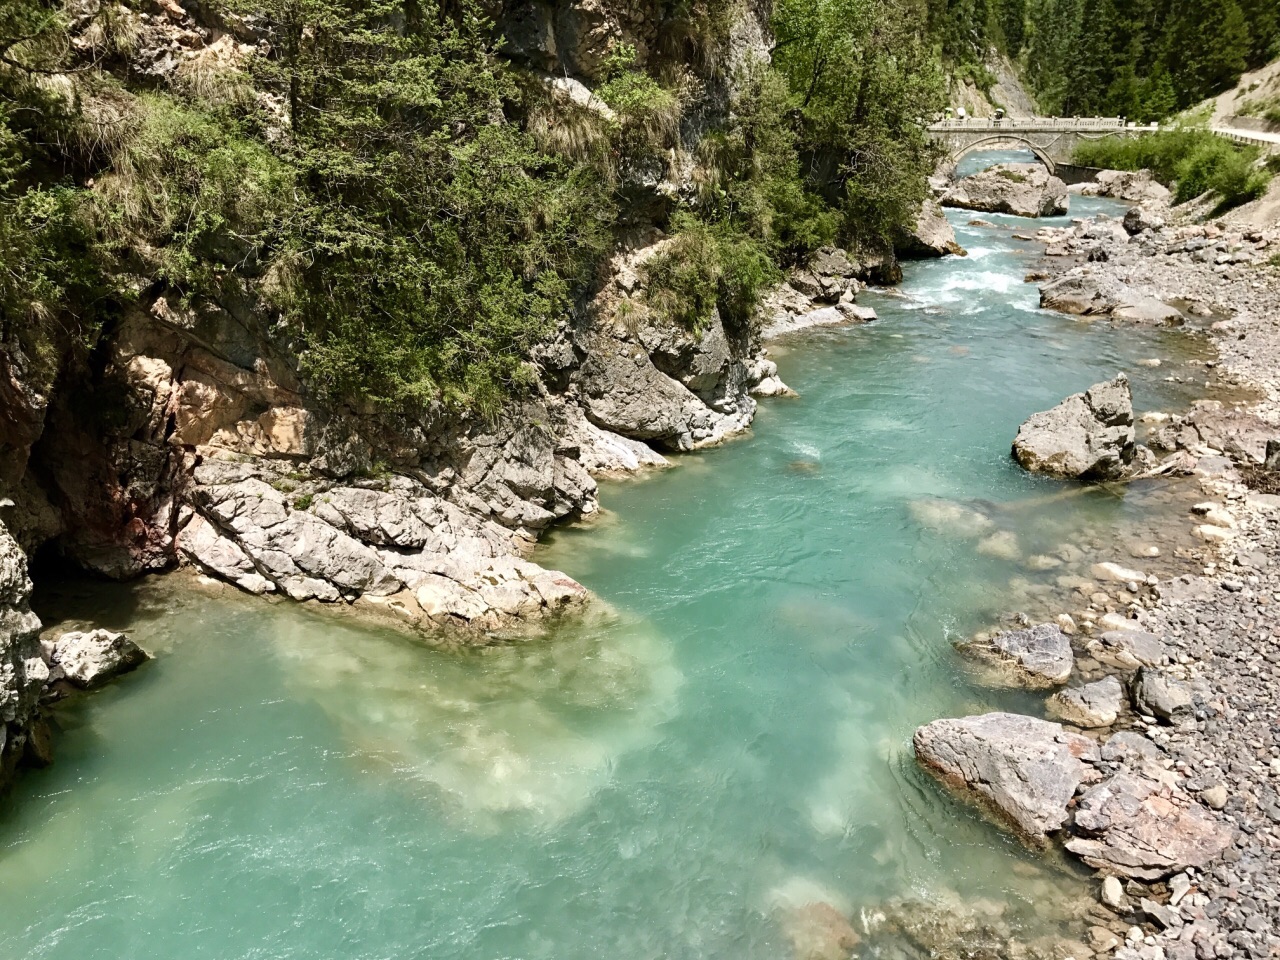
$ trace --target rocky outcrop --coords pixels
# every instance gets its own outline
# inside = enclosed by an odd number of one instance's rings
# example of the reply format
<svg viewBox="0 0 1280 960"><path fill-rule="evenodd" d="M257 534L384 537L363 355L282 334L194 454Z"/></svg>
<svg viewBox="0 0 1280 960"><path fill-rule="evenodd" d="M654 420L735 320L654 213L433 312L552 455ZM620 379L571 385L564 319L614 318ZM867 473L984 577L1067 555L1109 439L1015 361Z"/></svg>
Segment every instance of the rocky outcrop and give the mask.
<svg viewBox="0 0 1280 960"><path fill-rule="evenodd" d="M132 670L151 658L126 635L103 629L76 631L64 633L53 642L48 652L51 663L50 681L64 679L80 689L93 689L122 674Z"/></svg>
<svg viewBox="0 0 1280 960"><path fill-rule="evenodd" d="M933 258L949 255L965 256L965 250L958 244L954 230L937 201L928 198L924 203L912 229L901 233L895 240L895 249L900 258L907 259Z"/></svg>
<svg viewBox="0 0 1280 960"><path fill-rule="evenodd" d="M1057 625L1047 623L1020 630L997 632L989 636L976 639L962 646L963 652L979 659L996 669L995 676L1005 678L1013 685L1034 689L1042 689L1066 683L1075 663L1069 639Z"/></svg>
<svg viewBox="0 0 1280 960"><path fill-rule="evenodd" d="M42 656L38 636L41 625L28 603L31 590L25 555L4 526L0 523L0 789L7 785L15 769L30 750L32 725L36 717L40 694L50 675Z"/></svg>
<svg viewBox="0 0 1280 960"><path fill-rule="evenodd" d="M1112 381L1096 384L1084 393L1072 395L1051 410L1035 414L1021 426L1012 448L1013 457L1025 469L1063 479L1096 480L1124 479L1135 452L1135 434L1131 394L1127 378L1122 374Z"/></svg>
<svg viewBox="0 0 1280 960"><path fill-rule="evenodd" d="M991 213L1001 213L1027 217L1044 217L1065 214L1068 209L1068 191L1063 181L1053 176L1040 164L999 164L955 182L941 198L941 205Z"/></svg>
<svg viewBox="0 0 1280 960"><path fill-rule="evenodd" d="M1096 869L1137 879L1156 880L1189 867L1202 867L1222 853L1232 842L1234 833L1222 820L1193 799L1143 776L1122 772L1084 792L1074 816L1074 826L1082 835L1067 840L1066 847Z"/></svg>
<svg viewBox="0 0 1280 960"><path fill-rule="evenodd" d="M1080 267L1040 286L1040 306L1077 316L1104 317L1144 324L1165 325L1182 323L1183 317L1179 310L1152 297L1146 296L1107 276L1099 274L1085 267Z"/></svg>
<svg viewBox="0 0 1280 960"><path fill-rule="evenodd" d="M978 798L1027 839L1041 843L1048 834L1061 828L1067 820L1067 805L1080 785L1093 777L1089 762L1099 757L1096 743L1055 723L1010 713L995 713L966 718L937 720L918 729L913 740L917 759L951 788Z"/></svg>

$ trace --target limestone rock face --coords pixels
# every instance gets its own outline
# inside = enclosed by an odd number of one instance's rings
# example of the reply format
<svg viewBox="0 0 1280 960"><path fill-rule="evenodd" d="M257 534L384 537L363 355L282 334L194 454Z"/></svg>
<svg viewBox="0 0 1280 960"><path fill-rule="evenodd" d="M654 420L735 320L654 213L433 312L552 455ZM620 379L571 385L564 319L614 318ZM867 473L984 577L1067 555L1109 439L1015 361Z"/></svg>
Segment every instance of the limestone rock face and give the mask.
<svg viewBox="0 0 1280 960"><path fill-rule="evenodd" d="M1043 217L1064 214L1068 211L1068 192L1064 182L1037 164L999 164L956 182L942 197L941 205L992 213L1003 213L1026 217Z"/></svg>
<svg viewBox="0 0 1280 960"><path fill-rule="evenodd" d="M1094 184L1090 185L1086 192L1091 195L1111 197L1137 203L1169 204L1171 193L1166 187L1156 181L1150 170L1127 171L1103 170L1098 173Z"/></svg>
<svg viewBox="0 0 1280 960"><path fill-rule="evenodd" d="M913 740L918 761L951 787L979 797L1028 839L1041 842L1048 833L1060 829L1067 820L1067 805L1080 785L1092 776L1088 761L1097 760L1098 748L1094 742L1055 723L1017 714L993 713L961 719L938 720L917 729Z"/></svg>
<svg viewBox="0 0 1280 960"><path fill-rule="evenodd" d="M151 657L125 635L101 629L91 631L65 633L58 638L53 648L52 659L68 681L83 689L90 689L101 685L121 674L132 670Z"/></svg>
<svg viewBox="0 0 1280 960"><path fill-rule="evenodd" d="M1092 683L1062 690L1049 699L1047 706L1051 714L1062 721L1083 728L1107 727L1115 722L1123 705L1124 690L1119 680L1113 676Z"/></svg>
<svg viewBox="0 0 1280 960"><path fill-rule="evenodd" d="M1111 480L1123 478L1135 452L1135 434L1131 394L1127 378L1122 373L1115 380L1093 385L1086 393L1072 395L1051 410L1035 414L1021 426L1013 445L1013 456L1024 469L1064 479L1095 480Z"/></svg>
<svg viewBox="0 0 1280 960"><path fill-rule="evenodd" d="M1195 800L1144 777L1124 771L1089 789L1081 798L1074 817L1076 829L1085 835L1070 838L1065 846L1096 869L1144 880L1156 880L1190 867L1201 867L1223 852L1233 842L1233 832L1228 825Z"/></svg>
<svg viewBox="0 0 1280 960"><path fill-rule="evenodd" d="M988 638L966 644L963 648L965 652L998 666L1007 667L1014 684L1033 689L1041 689L1065 683L1074 668L1074 658L1069 639L1056 624L1045 623L1027 629L999 632Z"/></svg>
<svg viewBox="0 0 1280 960"><path fill-rule="evenodd" d="M0 523L0 786L4 785L26 749L41 690L49 674L41 655L38 637L40 622L28 605L31 587L27 572L26 557L6 528Z"/></svg>
<svg viewBox="0 0 1280 960"><path fill-rule="evenodd" d="M895 248L901 258L929 258L950 255L965 255L965 250L958 244L954 230L939 204L934 199L926 199L911 231L905 231L895 240Z"/></svg>

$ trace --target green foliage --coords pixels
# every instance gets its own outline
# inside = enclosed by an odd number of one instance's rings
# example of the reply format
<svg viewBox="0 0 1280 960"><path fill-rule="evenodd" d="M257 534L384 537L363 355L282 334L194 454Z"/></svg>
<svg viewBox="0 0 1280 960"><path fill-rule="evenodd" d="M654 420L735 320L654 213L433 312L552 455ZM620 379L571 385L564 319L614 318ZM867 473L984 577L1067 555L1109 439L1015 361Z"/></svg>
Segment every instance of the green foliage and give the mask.
<svg viewBox="0 0 1280 960"><path fill-rule="evenodd" d="M295 510L301 511L305 511L309 509L314 501L314 494L303 494L294 499L292 505Z"/></svg>
<svg viewBox="0 0 1280 960"><path fill-rule="evenodd" d="M902 8L889 0L780 0L775 9L775 66L788 83L791 116L795 118L798 147L818 188L835 201L842 214L841 235L850 243L887 244L897 228L912 220L927 192L926 179L938 157L924 130L923 120L939 113L944 99L941 70L923 31L924 24L905 16Z"/></svg>
<svg viewBox="0 0 1280 960"><path fill-rule="evenodd" d="M1274 0L1011 0L1023 6L1026 38L1022 55L1028 77L1044 112L1059 115L1112 115L1143 121L1159 119L1230 87L1246 69L1260 66L1280 52L1280 17Z"/></svg>
<svg viewBox="0 0 1280 960"><path fill-rule="evenodd" d="M997 175L1004 179L1008 180L1015 183L1024 183L1028 180L1027 176L1017 171L1011 170L1004 169L997 171Z"/></svg>
<svg viewBox="0 0 1280 960"><path fill-rule="evenodd" d="M674 222L675 237L666 249L648 259L643 266L646 284L646 304L660 320L682 326L696 334L701 333L716 311L732 329L743 329L750 323L764 291L781 280L781 273L760 243L730 229L715 229L686 213Z"/></svg>
<svg viewBox="0 0 1280 960"><path fill-rule="evenodd" d="M1259 164L1257 148L1238 146L1207 131L1196 129L1176 129L1134 138L1110 138L1081 144L1074 155L1074 161L1084 165L1126 170L1150 169L1157 180L1175 190L1175 202L1185 202L1211 190L1219 199L1217 210L1222 211L1257 198L1265 191L1272 172Z"/></svg>
<svg viewBox="0 0 1280 960"><path fill-rule="evenodd" d="M597 177L571 163L546 156L503 113L518 91L493 54L492 27L471 1L442 7L398 0L269 0L264 9L274 31L287 40L279 57L254 64L257 80L287 96L295 137L287 158L307 192L289 221L280 259L289 265L280 297L281 326L297 343L305 372L317 387L335 396L357 396L388 405L439 400L491 412L533 379L525 358L571 306L574 289L587 277L604 248L609 209Z"/></svg>

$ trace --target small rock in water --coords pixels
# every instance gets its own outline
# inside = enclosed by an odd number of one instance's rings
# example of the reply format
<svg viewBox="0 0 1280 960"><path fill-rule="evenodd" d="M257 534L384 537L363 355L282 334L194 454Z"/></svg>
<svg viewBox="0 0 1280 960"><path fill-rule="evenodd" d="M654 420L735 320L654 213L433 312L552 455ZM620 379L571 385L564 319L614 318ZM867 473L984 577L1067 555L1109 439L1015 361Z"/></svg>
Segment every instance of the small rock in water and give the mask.
<svg viewBox="0 0 1280 960"><path fill-rule="evenodd" d="M796 960L848 960L860 942L860 937L845 916L833 906L824 902L814 902L790 910L785 921L785 927L792 944Z"/></svg>
<svg viewBox="0 0 1280 960"><path fill-rule="evenodd" d="M1138 359L1136 363L1141 366L1152 368L1157 368L1161 366L1161 360L1157 358Z"/></svg>
<svg viewBox="0 0 1280 960"><path fill-rule="evenodd" d="M965 652L991 663L1012 668L1019 684L1033 689L1049 687L1063 683L1068 679L1074 666L1074 658L1069 639L1057 624L1044 623L1022 630L998 632L989 638L970 642L962 648Z"/></svg>

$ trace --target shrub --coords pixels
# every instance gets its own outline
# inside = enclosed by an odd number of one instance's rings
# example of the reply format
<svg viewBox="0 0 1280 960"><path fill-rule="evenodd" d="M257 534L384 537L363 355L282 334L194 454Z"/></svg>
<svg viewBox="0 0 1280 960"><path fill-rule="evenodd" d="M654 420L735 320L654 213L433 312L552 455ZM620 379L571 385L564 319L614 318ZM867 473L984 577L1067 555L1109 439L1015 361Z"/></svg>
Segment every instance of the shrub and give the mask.
<svg viewBox="0 0 1280 960"><path fill-rule="evenodd" d="M1126 170L1150 169L1157 180L1174 190L1175 203L1183 203L1211 190L1219 199L1217 211L1223 211L1257 198L1264 192L1272 172L1258 165L1258 151L1252 147L1242 147L1203 129L1175 129L1131 138L1111 138L1081 144L1074 155L1074 161L1084 165Z"/></svg>

